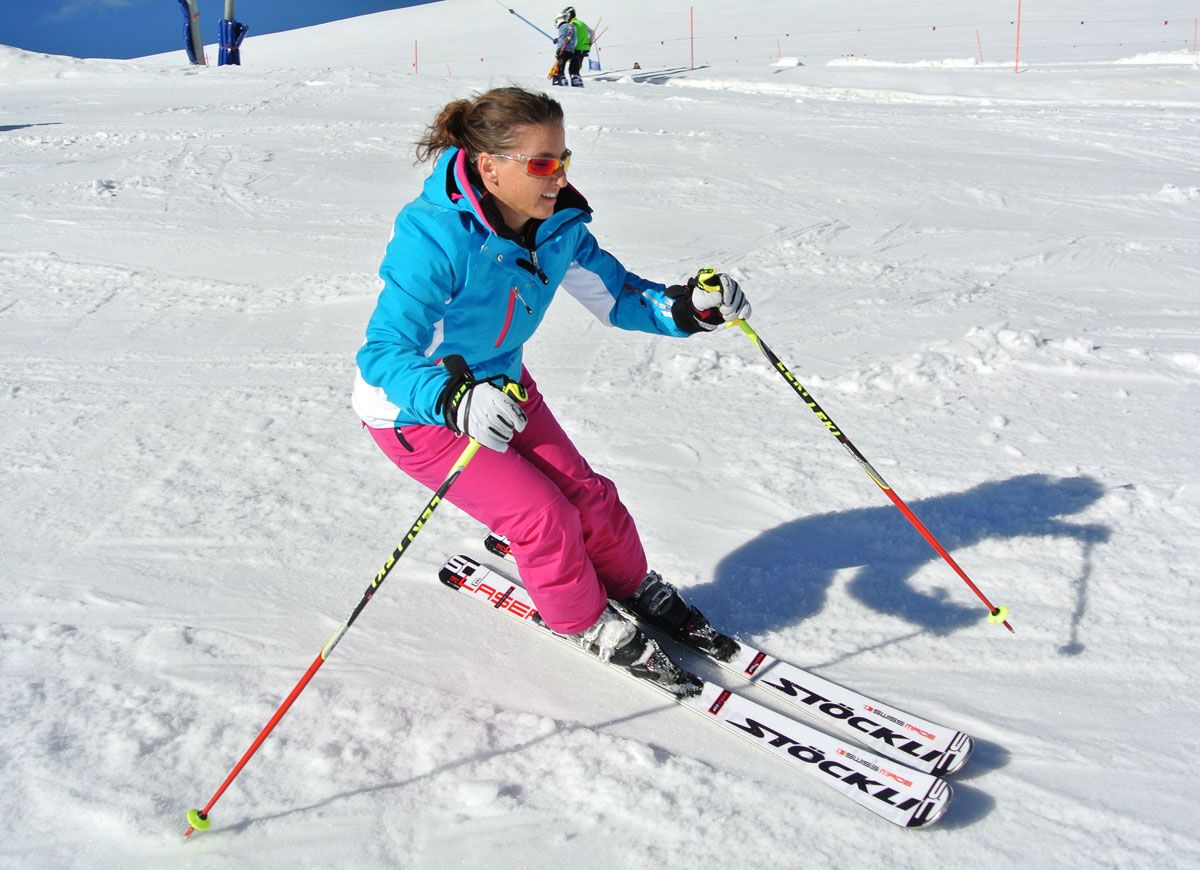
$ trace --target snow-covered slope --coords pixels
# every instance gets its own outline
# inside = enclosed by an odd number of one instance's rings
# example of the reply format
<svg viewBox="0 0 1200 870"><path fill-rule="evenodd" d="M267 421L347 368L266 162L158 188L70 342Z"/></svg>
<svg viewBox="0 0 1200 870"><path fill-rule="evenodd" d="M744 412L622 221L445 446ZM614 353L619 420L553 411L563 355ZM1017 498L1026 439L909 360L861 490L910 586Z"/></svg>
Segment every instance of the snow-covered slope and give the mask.
<svg viewBox="0 0 1200 870"><path fill-rule="evenodd" d="M190 69L174 56L98 63L0 49L0 803L0 867L686 867L716 861L748 867L1194 866L1200 859L1188 765L1195 750L1200 471L1192 445L1200 400L1200 75L1187 50L1193 12L1176 2L1133 16L1119 3L1065 4L1048 23L1027 7L1023 73L1014 76L1009 11L967 1L944 23L935 4L727 4L697 0L697 71L688 67L687 4L604 3L605 73L565 93L573 180L596 208L595 234L635 272L672 281L710 263L734 273L754 300L756 329L991 597L1010 608L1016 635L999 629L740 333L675 342L604 329L568 298L557 303L526 358L561 420L633 508L654 564L722 625L776 654L975 735L979 744L945 820L927 832L896 830L593 663L456 599L435 580L445 554L478 547L483 530L448 504L439 510L316 679L216 807L213 830L183 843L184 810L204 803L360 595L428 497L380 455L348 408L353 360L379 285L374 275L395 211L417 192L426 170L412 165L411 141L446 100L502 82L542 85L549 43L489 0L451 0L247 41L242 69ZM1088 19L1088 41L1071 40L1067 19ZM544 26L558 8L519 8Z"/></svg>

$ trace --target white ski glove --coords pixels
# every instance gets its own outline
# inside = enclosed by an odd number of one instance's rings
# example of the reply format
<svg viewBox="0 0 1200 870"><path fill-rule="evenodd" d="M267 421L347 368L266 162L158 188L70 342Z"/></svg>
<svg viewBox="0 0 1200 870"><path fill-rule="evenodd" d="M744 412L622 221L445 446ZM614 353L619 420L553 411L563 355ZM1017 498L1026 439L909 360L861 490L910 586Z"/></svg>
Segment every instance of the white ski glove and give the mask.
<svg viewBox="0 0 1200 870"><path fill-rule="evenodd" d="M483 446L499 452L505 452L515 434L524 430L527 424L527 417L515 400L490 382L482 381L471 384L462 394L454 409L454 419L456 431L474 438Z"/></svg>
<svg viewBox="0 0 1200 870"><path fill-rule="evenodd" d="M446 426L458 435L465 434L476 440L483 446L504 453L515 433L523 431L527 424L527 418L514 396L524 400L525 392L519 384L509 381L503 390L490 381L476 381L462 356L450 355L442 362L448 373L447 383L437 403L436 411L442 414Z"/></svg>
<svg viewBox="0 0 1200 870"><path fill-rule="evenodd" d="M697 276L689 278L686 285L677 285L667 288L668 296L675 299L672 309L672 316L678 326L686 332L713 331L723 324L738 319L748 319L751 313L751 306L735 280L729 276L708 268L700 270Z"/></svg>

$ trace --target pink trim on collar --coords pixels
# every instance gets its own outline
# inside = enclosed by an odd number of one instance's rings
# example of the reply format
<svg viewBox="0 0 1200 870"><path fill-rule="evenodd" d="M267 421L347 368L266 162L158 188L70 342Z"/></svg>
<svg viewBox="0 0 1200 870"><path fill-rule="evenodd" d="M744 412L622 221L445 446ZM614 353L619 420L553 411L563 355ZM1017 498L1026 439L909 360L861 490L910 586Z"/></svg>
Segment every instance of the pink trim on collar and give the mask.
<svg viewBox="0 0 1200 870"><path fill-rule="evenodd" d="M467 176L466 169L466 151L461 148L454 162L454 170L460 189L481 221L492 233L496 234L495 230L484 215L481 204Z"/></svg>

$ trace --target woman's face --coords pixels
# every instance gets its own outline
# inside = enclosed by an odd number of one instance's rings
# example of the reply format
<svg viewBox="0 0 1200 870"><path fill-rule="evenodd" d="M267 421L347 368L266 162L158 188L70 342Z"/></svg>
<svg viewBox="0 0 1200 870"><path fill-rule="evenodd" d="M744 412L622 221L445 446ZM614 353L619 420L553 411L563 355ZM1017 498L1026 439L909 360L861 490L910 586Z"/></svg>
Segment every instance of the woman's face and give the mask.
<svg viewBox="0 0 1200 870"><path fill-rule="evenodd" d="M478 157L477 166L486 188L496 199L505 222L513 230L520 231L531 218L546 219L553 214L557 195L567 184L565 171L560 168L553 175L542 177L528 175L524 159L506 159L485 152ZM502 153L512 156L519 155L524 158L563 158L566 154L565 131L561 122L524 127L513 145Z"/></svg>

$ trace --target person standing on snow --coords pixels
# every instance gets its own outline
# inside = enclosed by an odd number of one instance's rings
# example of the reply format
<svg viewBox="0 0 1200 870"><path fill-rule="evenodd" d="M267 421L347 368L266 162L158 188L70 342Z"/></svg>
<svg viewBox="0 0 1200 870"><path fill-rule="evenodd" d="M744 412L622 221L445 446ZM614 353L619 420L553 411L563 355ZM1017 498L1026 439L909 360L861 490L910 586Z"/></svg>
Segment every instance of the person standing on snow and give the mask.
<svg viewBox="0 0 1200 870"><path fill-rule="evenodd" d="M561 285L605 325L681 339L750 315L750 306L735 280L722 274L710 292L690 278L686 285L667 286L629 272L587 229L593 210L566 178L570 160L561 105L547 95L508 86L446 104L416 146L418 162L437 158L422 194L400 211L379 272L384 284L358 355L353 407L386 457L414 479L435 491L471 437L482 445L446 498L509 542L523 579L546 625L590 652L684 696L700 690L695 678L677 667L652 640L611 606L611 598L688 645L728 659L738 648L649 566L639 534L613 483L592 470L560 426L522 361L522 346L532 337ZM518 381L528 395L520 404L501 388Z"/></svg>
<svg viewBox="0 0 1200 870"><path fill-rule="evenodd" d="M553 86L567 86L569 69L574 60L575 49L577 41L577 32L572 22L574 11L573 7L567 7L555 18L555 24L557 31L555 42L555 63L552 69L551 82ZM581 77L578 86L583 86Z"/></svg>
<svg viewBox="0 0 1200 870"><path fill-rule="evenodd" d="M567 17L568 22L575 32L575 41L569 65L570 81L571 86L582 87L581 69L583 61L590 52L592 37L591 29L587 24L577 17L573 7L566 7L561 14Z"/></svg>
<svg viewBox="0 0 1200 870"><path fill-rule="evenodd" d="M569 6L564 8L554 22L557 28L556 47L556 61L552 73L552 85L565 86L569 83L574 87L583 87L581 68L584 59L590 52L592 38L591 29L581 20L577 18L574 7Z"/></svg>

